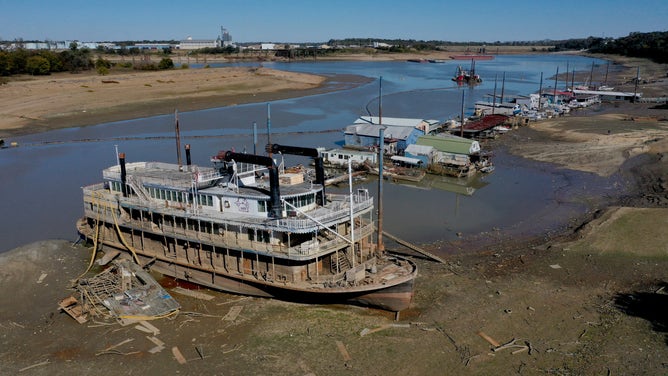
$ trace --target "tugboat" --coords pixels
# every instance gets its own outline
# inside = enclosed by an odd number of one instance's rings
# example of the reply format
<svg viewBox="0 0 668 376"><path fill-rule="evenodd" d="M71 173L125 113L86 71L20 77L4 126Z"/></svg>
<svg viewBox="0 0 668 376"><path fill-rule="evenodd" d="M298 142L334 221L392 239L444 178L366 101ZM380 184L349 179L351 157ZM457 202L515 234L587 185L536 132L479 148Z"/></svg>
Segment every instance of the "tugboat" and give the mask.
<svg viewBox="0 0 668 376"><path fill-rule="evenodd" d="M465 83L468 84L478 84L482 82L481 76L475 73L475 61L472 60L470 72L463 69L461 65L457 67L457 70L452 80L456 82L460 85Z"/></svg>
<svg viewBox="0 0 668 376"><path fill-rule="evenodd" d="M120 250L122 255L145 267L182 280L233 293L308 303L339 303L372 306L397 313L410 307L417 267L411 260L381 252L373 241L375 229L373 198L365 188L347 194L325 193L323 160L317 149L269 144L266 156L224 151L211 158L211 168L190 164L190 148L186 145L187 165L156 162L126 162L125 154L119 153L118 164L102 170L102 182L83 187L84 216L76 223L80 235L98 248ZM313 158L316 174L286 172L278 167L272 156L281 153Z"/></svg>

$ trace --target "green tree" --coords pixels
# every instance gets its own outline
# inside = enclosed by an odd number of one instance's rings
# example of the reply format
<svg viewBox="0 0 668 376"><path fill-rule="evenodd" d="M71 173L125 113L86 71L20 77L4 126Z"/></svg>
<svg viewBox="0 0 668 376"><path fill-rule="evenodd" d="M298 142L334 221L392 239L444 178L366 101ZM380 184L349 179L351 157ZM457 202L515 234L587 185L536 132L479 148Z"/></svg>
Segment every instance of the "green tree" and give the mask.
<svg viewBox="0 0 668 376"><path fill-rule="evenodd" d="M12 75L14 70L13 61L12 57L10 52L2 51L0 51L0 76L7 76Z"/></svg>
<svg viewBox="0 0 668 376"><path fill-rule="evenodd" d="M49 61L45 58L41 56L36 55L28 58L26 64L26 72L33 75L50 75L50 65Z"/></svg>
<svg viewBox="0 0 668 376"><path fill-rule="evenodd" d="M108 68L104 66L100 66L96 68L97 73L100 75L104 76L108 74L109 74L109 68Z"/></svg>
<svg viewBox="0 0 668 376"><path fill-rule="evenodd" d="M111 62L99 56L95 62L95 68L99 70L101 68L106 68L107 70L111 68Z"/></svg>
<svg viewBox="0 0 668 376"><path fill-rule="evenodd" d="M158 69L163 70L169 69L173 69L174 68L174 64L172 59L170 58L162 58L158 65Z"/></svg>

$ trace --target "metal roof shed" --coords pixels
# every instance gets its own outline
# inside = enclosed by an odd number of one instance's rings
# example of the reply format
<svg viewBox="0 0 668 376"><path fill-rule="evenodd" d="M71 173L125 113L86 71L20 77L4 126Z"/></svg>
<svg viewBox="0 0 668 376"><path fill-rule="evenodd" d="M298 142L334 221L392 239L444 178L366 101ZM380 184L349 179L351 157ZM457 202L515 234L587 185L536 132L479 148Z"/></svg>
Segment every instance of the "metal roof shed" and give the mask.
<svg viewBox="0 0 668 376"><path fill-rule="evenodd" d="M438 151L448 153L469 155L477 153L481 151L479 142L474 140L453 136L441 137L443 136L422 136L418 138L416 145L422 145L431 146Z"/></svg>

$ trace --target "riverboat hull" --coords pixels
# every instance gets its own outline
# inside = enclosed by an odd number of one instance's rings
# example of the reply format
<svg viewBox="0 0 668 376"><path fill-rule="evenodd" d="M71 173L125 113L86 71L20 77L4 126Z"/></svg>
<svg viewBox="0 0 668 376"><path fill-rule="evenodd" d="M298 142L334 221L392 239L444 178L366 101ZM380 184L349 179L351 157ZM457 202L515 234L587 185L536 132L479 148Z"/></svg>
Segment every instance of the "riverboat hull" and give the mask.
<svg viewBox="0 0 668 376"><path fill-rule="evenodd" d="M202 260L213 260L216 256L203 251L200 244L189 244L188 249L184 249L182 256L170 257L163 256L159 250L165 246L145 237L142 241L131 241L138 246L142 243L144 248L133 248L131 252L119 236L107 236L102 237L98 236L97 240L104 248L122 251L122 257L131 258L154 271L177 279L223 291L236 294L277 299L301 303L316 304L351 304L372 307L394 312L399 312L410 307L414 293L414 280L417 275L417 266L410 260L396 256L383 256L382 265L396 265L396 270L409 268L410 273L387 274L386 278L374 284L361 284L357 286L329 287L306 283L290 283L269 278L265 280L258 279L256 275L230 270L224 267L214 267L214 261L202 262ZM77 224L78 232L83 239L95 244L98 230L91 226L92 222L87 218L81 218ZM130 230L124 235L134 240ZM115 230L125 232L122 226Z"/></svg>

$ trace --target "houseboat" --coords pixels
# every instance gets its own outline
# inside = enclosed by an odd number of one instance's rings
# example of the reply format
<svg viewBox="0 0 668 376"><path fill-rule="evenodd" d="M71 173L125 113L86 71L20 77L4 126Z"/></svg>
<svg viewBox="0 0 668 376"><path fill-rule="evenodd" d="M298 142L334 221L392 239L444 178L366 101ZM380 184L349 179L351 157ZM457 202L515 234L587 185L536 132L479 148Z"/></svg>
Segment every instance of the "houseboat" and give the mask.
<svg viewBox="0 0 668 376"><path fill-rule="evenodd" d="M396 312L409 308L418 267L411 260L382 253L373 241L375 229L373 197L363 188L349 194L325 193L323 160L316 149L275 145L268 145L269 156L223 151L214 156L210 167L191 165L187 147L187 165L156 162L126 162L123 153L119 154L118 164L102 170L102 182L83 187L84 216L76 223L81 236L98 248L120 250L122 255L147 268L178 279L233 293L308 303L340 303L370 306ZM293 154L314 158L316 174L281 173L271 154Z"/></svg>

